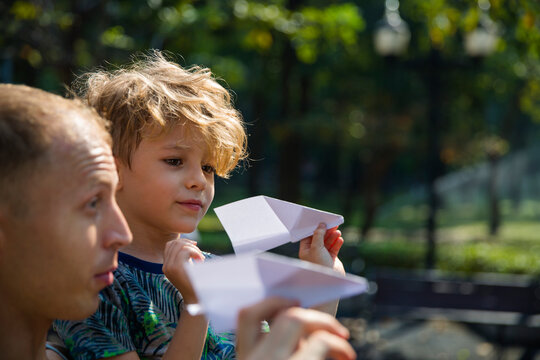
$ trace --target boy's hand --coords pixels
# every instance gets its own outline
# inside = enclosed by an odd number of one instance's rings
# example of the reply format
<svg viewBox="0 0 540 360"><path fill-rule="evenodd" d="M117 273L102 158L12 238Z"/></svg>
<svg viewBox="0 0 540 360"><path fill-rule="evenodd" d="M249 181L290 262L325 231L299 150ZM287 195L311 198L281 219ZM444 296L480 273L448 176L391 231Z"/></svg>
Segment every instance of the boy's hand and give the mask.
<svg viewBox="0 0 540 360"><path fill-rule="evenodd" d="M326 230L326 225L322 222L317 228L312 236L301 240L299 250L299 258L303 260L329 267L342 274L346 274L343 265L339 259L338 256L339 251L344 242L340 232L336 227Z"/></svg>
<svg viewBox="0 0 540 360"><path fill-rule="evenodd" d="M184 264L188 263L191 259L198 261L204 261L205 257L196 245L196 242L188 239L180 238L181 239L172 240L167 243L165 248L164 257L163 271L167 278L180 292L186 304L198 302L194 291L186 271L185 272Z"/></svg>

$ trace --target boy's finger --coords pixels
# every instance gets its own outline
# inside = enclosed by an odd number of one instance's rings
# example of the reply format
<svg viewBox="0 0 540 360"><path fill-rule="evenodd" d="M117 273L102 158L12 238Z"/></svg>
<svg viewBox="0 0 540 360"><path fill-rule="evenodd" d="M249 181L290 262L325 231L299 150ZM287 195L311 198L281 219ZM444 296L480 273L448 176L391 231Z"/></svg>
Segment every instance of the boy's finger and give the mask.
<svg viewBox="0 0 540 360"><path fill-rule="evenodd" d="M310 249L312 241L311 237L309 238L307 238L300 240L299 248L299 252L302 252Z"/></svg>
<svg viewBox="0 0 540 360"><path fill-rule="evenodd" d="M200 249L197 247L193 245L184 245L177 253L176 255L177 259L176 258L177 261L186 262L190 259L199 260L204 260L205 258Z"/></svg>
<svg viewBox="0 0 540 360"><path fill-rule="evenodd" d="M187 238L180 238L179 240L183 241L184 242L196 245L197 243L198 242Z"/></svg>
<svg viewBox="0 0 540 360"><path fill-rule="evenodd" d="M192 244L192 241L188 239L182 238L179 239L176 239L168 241L165 246L164 255L164 259L172 255L170 254L181 249L178 248L180 247L180 248L186 244Z"/></svg>
<svg viewBox="0 0 540 360"><path fill-rule="evenodd" d="M196 246L189 244L185 244L177 243L175 244L171 244L168 255L165 258L165 263L166 263L172 266L174 264L182 264L192 258L196 260L204 260L204 256L200 250Z"/></svg>
<svg viewBox="0 0 540 360"><path fill-rule="evenodd" d="M166 243L164 253L164 260L169 259L172 253L173 253L174 249L177 245L176 242L172 241L170 241Z"/></svg>
<svg viewBox="0 0 540 360"><path fill-rule="evenodd" d="M327 236L326 234L325 239L324 243L326 248L330 248L334 243L341 235L341 232L337 230L335 230L331 232L329 231L327 231Z"/></svg>
<svg viewBox="0 0 540 360"><path fill-rule="evenodd" d="M169 248L170 247L169 243L166 243L164 252L163 257L164 257L164 261L168 258L169 252L170 251Z"/></svg>
<svg viewBox="0 0 540 360"><path fill-rule="evenodd" d="M185 251L177 253L174 259L174 266L176 270L174 271L180 271L181 268L185 273L185 264L190 262L191 259L194 258L195 252L191 253L188 251Z"/></svg>
<svg viewBox="0 0 540 360"><path fill-rule="evenodd" d="M326 231L326 224L322 223L320 223L314 232L313 236L312 237L312 243L311 241L312 246L316 247L324 247L324 239Z"/></svg>
<svg viewBox="0 0 540 360"><path fill-rule="evenodd" d="M336 231L337 231L338 227L339 226L335 226L335 227L328 229L325 234L325 240L330 236Z"/></svg>
<svg viewBox="0 0 540 360"><path fill-rule="evenodd" d="M341 248L344 243L344 239L342 237L338 237L334 242L329 248L327 248L329 252L334 254L338 254Z"/></svg>

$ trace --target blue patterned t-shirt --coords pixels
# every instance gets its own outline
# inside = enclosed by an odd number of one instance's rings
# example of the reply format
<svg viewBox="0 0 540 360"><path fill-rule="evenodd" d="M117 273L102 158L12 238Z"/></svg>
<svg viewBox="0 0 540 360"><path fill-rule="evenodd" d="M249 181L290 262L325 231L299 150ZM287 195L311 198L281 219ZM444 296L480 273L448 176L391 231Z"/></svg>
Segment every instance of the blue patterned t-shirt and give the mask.
<svg viewBox="0 0 540 360"><path fill-rule="evenodd" d="M100 293L100 305L95 314L83 321L55 321L52 327L75 359L91 360L120 355L135 350L141 359L157 359L163 356L173 335L180 317L180 312L184 305L181 294L168 280L162 272L162 264L147 262L126 254L119 253L119 267L114 273L114 283ZM215 333L210 324L204 346L202 359L235 359L234 333Z"/></svg>

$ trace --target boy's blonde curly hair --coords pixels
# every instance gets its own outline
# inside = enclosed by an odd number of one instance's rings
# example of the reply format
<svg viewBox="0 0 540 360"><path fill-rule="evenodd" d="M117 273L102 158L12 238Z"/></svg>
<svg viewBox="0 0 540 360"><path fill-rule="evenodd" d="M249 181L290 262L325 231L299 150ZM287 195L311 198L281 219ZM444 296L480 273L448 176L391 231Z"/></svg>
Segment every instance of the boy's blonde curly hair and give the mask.
<svg viewBox="0 0 540 360"><path fill-rule="evenodd" d="M247 138L244 124L238 111L233 107L229 92L215 80L208 68L193 66L186 69L166 59L161 52L156 50L135 60L129 66L111 71L100 70L82 75L75 81L73 91L79 96L84 99L104 117L112 122L110 130L113 140L113 154L130 167L132 154L144 137L158 136L181 124L187 131L188 136L196 136L205 144L210 164L215 167L217 175L226 178L239 162L247 157Z"/></svg>

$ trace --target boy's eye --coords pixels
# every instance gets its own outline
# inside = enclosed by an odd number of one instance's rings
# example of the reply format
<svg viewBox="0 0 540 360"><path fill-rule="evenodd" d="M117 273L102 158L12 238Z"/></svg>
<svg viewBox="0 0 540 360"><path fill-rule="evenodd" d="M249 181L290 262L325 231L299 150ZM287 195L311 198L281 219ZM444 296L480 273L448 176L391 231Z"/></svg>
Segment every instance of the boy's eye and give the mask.
<svg viewBox="0 0 540 360"><path fill-rule="evenodd" d="M210 165L203 165L202 168L203 171L210 174L216 173L214 172L216 171L214 167Z"/></svg>
<svg viewBox="0 0 540 360"><path fill-rule="evenodd" d="M177 158L173 159L164 159L165 163L171 166L178 166L182 165L182 159L178 159Z"/></svg>

